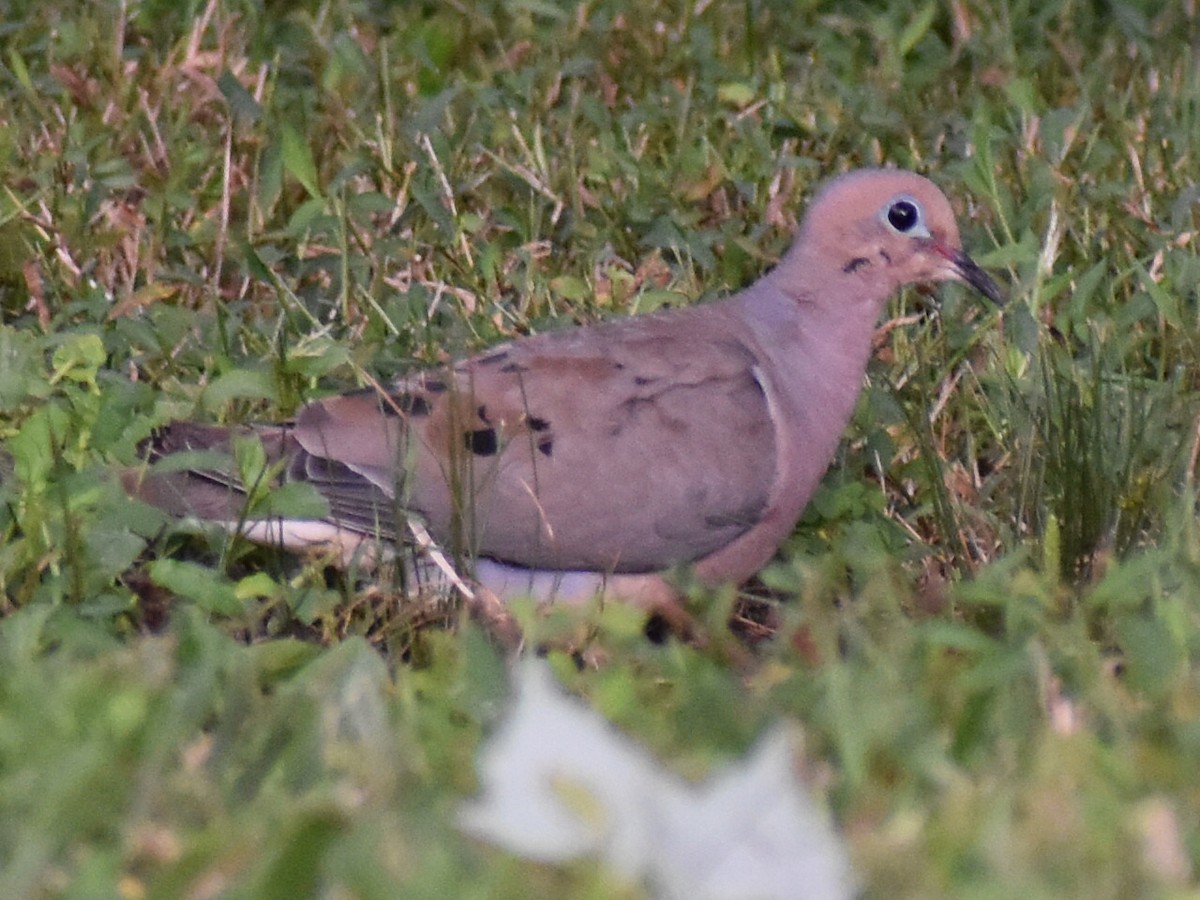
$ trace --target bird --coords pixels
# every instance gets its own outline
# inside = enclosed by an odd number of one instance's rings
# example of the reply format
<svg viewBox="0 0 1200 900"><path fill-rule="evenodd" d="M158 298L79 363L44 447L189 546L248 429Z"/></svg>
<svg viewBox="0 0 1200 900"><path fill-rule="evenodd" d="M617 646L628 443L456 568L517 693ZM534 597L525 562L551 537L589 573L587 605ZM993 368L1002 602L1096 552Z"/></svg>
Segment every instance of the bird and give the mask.
<svg viewBox="0 0 1200 900"><path fill-rule="evenodd" d="M830 180L813 199L786 254L749 287L712 302L517 338L457 362L310 402L287 423L229 426L177 421L157 430L145 446L145 462L122 475L127 492L171 515L215 522L260 543L332 550L345 563L375 548L411 542L410 523L465 564L473 581L503 601L530 595L540 602L580 602L599 596L655 608L676 602L681 579L713 587L742 584L762 569L790 535L833 458L864 381L875 329L888 300L905 285L961 281L998 306L1005 302L999 286L963 249L951 203L933 181L900 169L858 169ZM291 482L308 483L328 505L309 519L260 513L248 499ZM261 483L247 487L228 457L245 440L260 442L267 462ZM178 455L206 450L198 465Z"/></svg>

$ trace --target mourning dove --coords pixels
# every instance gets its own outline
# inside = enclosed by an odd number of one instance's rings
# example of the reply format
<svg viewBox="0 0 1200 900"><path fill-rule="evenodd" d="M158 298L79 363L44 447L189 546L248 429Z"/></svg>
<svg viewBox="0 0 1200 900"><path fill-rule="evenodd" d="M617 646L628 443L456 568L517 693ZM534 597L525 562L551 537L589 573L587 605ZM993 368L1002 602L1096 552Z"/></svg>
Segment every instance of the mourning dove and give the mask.
<svg viewBox="0 0 1200 900"><path fill-rule="evenodd" d="M151 440L151 459L197 449L227 449L237 436L258 437L272 463L271 482L307 481L328 501L328 514L316 519L256 518L232 469L144 470L126 475L127 489L172 514L216 521L257 541L295 548L332 546L347 558L366 545L403 540L408 520L419 522L440 545L473 562L473 578L501 598L530 594L542 600L578 600L602 593L652 606L669 600L673 575L686 568L703 585L739 584L760 570L791 532L832 458L860 391L877 322L887 299L906 283L962 280L999 305L1001 291L963 250L950 202L930 180L899 170L859 170L830 181L813 202L783 260L754 284L722 301L513 340L444 369L419 372L386 385L311 402L286 425L228 428L175 422Z"/></svg>

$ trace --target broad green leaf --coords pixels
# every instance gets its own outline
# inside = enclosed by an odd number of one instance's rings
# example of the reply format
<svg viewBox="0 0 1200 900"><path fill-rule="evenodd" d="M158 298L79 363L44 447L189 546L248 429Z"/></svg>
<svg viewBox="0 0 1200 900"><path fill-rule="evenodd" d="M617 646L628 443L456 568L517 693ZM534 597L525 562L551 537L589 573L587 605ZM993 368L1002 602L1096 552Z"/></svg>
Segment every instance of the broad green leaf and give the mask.
<svg viewBox="0 0 1200 900"><path fill-rule="evenodd" d="M284 168L299 181L313 199L322 199L322 194L319 185L316 165L309 144L306 139L289 124L284 124L281 129L282 137L281 151Z"/></svg>
<svg viewBox="0 0 1200 900"><path fill-rule="evenodd" d="M160 559L152 562L148 569L151 580L157 585L194 602L206 612L229 616L239 615L244 607L238 598L234 585L213 569L186 561L170 559Z"/></svg>

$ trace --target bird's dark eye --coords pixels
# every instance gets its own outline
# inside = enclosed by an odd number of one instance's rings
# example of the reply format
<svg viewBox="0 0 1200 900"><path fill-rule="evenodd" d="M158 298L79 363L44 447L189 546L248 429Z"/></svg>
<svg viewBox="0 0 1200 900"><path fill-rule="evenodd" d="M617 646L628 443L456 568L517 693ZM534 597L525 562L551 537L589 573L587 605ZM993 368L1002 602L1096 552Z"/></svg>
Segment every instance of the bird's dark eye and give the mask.
<svg viewBox="0 0 1200 900"><path fill-rule="evenodd" d="M916 204L908 200L898 200L889 207L886 214L888 223L898 232L905 233L914 228L920 220L920 212Z"/></svg>

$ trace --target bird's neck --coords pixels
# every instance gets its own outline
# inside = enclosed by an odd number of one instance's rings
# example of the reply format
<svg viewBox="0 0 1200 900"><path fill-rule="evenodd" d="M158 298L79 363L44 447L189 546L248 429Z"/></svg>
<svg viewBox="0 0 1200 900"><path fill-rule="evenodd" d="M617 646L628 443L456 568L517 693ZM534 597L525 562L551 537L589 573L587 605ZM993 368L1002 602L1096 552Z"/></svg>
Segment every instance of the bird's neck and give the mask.
<svg viewBox="0 0 1200 900"><path fill-rule="evenodd" d="M871 350L871 344L885 299L836 290L834 285L818 285L807 287L804 292L788 291L788 281L769 276L740 298L745 305L745 316L774 366L807 406L824 405L832 413L837 410L848 418L860 389ZM845 296L844 300L830 301L830 296Z"/></svg>
<svg viewBox="0 0 1200 900"><path fill-rule="evenodd" d="M794 298L768 280L738 298L746 306L742 313L752 330L761 354L770 364L762 368L771 381L765 388L778 410L777 421L785 423L785 432L777 435L781 479L788 487L787 495L808 499L832 459L862 387L880 304L851 302L840 313L835 304ZM800 508L786 512L799 517Z"/></svg>

